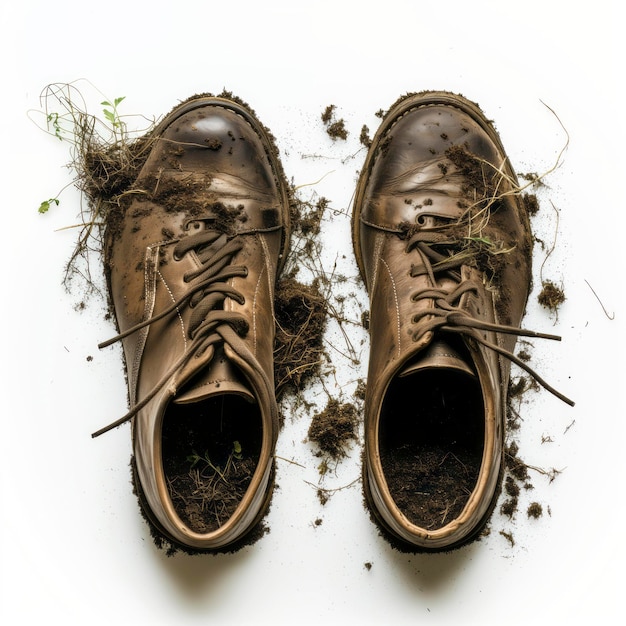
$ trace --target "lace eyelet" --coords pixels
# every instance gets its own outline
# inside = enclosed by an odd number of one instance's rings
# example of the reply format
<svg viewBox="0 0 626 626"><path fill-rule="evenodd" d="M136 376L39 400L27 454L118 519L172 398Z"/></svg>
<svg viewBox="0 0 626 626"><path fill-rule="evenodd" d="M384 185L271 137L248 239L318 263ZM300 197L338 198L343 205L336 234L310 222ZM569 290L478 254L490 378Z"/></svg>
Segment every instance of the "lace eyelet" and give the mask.
<svg viewBox="0 0 626 626"><path fill-rule="evenodd" d="M204 225L198 220L188 220L183 226L183 230L188 231L192 229L193 228L194 230L198 230Z"/></svg>

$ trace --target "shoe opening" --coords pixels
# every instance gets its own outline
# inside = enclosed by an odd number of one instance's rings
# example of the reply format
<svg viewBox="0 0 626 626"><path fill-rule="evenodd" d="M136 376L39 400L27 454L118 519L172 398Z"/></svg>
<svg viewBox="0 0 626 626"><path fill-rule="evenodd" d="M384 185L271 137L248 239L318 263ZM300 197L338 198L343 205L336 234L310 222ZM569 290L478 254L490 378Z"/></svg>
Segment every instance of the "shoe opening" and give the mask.
<svg viewBox="0 0 626 626"><path fill-rule="evenodd" d="M422 370L393 380L383 401L379 429L379 449L382 467L389 491L398 508L412 524L428 530L438 530L454 520L462 511L477 482L482 461L485 430L482 392L477 377L458 370L441 368Z"/></svg>
<svg viewBox="0 0 626 626"><path fill-rule="evenodd" d="M241 501L249 486L259 461L262 441L262 425L259 407L240 396L232 394L221 394L193 404L169 404L164 418L162 430L162 463L170 499L179 517L195 533L206 534L215 531L229 519Z"/></svg>

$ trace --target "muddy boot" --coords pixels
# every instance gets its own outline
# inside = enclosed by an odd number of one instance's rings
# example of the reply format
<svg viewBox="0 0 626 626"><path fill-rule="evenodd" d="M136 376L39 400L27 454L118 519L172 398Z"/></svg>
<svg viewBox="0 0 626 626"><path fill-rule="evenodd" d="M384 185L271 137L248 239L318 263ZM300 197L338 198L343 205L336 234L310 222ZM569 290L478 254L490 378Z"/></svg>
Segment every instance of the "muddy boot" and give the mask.
<svg viewBox="0 0 626 626"><path fill-rule="evenodd" d="M434 551L458 547L476 537L490 516L501 486L503 447L510 361L523 365L512 353L517 335L546 336L518 330L530 288L532 240L530 227L516 178L496 132L475 104L450 93L430 92L404 97L389 110L373 141L358 183L353 212L353 241L358 264L370 296L370 327L371 346L365 408L364 491L378 524L399 544L413 551Z"/></svg>
<svg viewBox="0 0 626 626"><path fill-rule="evenodd" d="M94 436L131 419L136 487L145 513L155 530L173 545L194 551L216 551L235 545L256 525L267 509L273 484L273 463L278 424L273 375L273 298L276 279L286 254L289 237L288 190L270 137L248 107L229 99L208 96L190 99L173 110L149 137L149 155L132 189L123 196L119 213L108 217L105 251L111 297L120 333L126 364L130 403L130 413Z"/></svg>

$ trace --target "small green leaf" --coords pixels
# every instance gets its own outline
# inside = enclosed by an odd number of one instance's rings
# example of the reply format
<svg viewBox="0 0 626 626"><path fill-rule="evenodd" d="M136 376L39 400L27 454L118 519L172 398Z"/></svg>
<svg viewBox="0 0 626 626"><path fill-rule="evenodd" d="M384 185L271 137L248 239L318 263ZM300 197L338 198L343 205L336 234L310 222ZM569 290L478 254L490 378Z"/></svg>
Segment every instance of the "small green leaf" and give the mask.
<svg viewBox="0 0 626 626"><path fill-rule="evenodd" d="M114 103L115 107L125 99L125 95L124 97L119 97L114 100Z"/></svg>
<svg viewBox="0 0 626 626"><path fill-rule="evenodd" d="M106 101L102 101L100 104L104 106L114 106L111 103L105 100Z"/></svg>
<svg viewBox="0 0 626 626"><path fill-rule="evenodd" d="M192 454L192 455L187 456L187 461L191 464L190 469L192 469L201 459L201 458L194 450Z"/></svg>
<svg viewBox="0 0 626 626"><path fill-rule="evenodd" d="M50 198L50 199L42 201L37 211L41 214L47 213L53 203L57 205L58 206L60 201L56 198Z"/></svg>
<svg viewBox="0 0 626 626"><path fill-rule="evenodd" d="M61 141L63 138L61 135L62 130L60 126L59 119L59 114L54 112L47 115L47 119L48 125L52 125L54 129L55 134Z"/></svg>

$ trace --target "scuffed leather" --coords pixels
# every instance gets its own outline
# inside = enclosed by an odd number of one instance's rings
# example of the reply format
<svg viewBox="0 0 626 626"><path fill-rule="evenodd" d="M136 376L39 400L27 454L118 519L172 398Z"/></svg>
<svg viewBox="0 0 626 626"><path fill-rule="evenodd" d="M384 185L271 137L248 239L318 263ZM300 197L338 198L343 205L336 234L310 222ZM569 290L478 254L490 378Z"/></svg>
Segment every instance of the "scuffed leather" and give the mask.
<svg viewBox="0 0 626 626"><path fill-rule="evenodd" d="M466 341L482 387L485 410L485 440L483 462L477 485L459 517L438 530L428 531L410 523L393 502L382 469L378 444L380 411L388 385L432 340L433 332L419 330L428 322L428 317L414 324L414 315L433 306L433 299L412 300L411 296L420 289L432 286L427 275L412 276L412 265L420 262L416 252L407 253L406 225L428 229L439 223L458 220L469 200L461 174L446 156L446 149L459 145L504 171L511 181L517 180L496 133L477 106L463 98L443 92L427 92L404 97L388 112L373 142L358 183L353 216L353 240L357 260L370 297L370 351L365 408L365 489L377 516L392 533L416 549L431 550L446 549L460 544L474 533L492 506L500 475L510 362L471 339ZM515 326L521 322L530 286L530 252L532 245L528 218L517 195L513 194L501 200L496 216L490 220L489 235L512 250L506 254L498 285L490 284L486 276L474 267L462 266L461 273L464 281L470 281L476 289L461 298L459 306L477 320ZM490 331L480 331L485 339L509 351L515 346L515 337ZM458 283L440 275L437 287L451 292ZM419 406L419 397L407 399L407 405ZM511 190L509 183L503 182L499 192Z"/></svg>
<svg viewBox="0 0 626 626"><path fill-rule="evenodd" d="M274 395L273 360L274 321L273 316L274 287L279 264L286 250L288 238L288 201L268 139L257 120L243 106L217 98L201 98L179 106L158 126L150 154L127 201L121 228L109 232L107 247L111 296L120 333L153 317L186 293L190 286L183 279L185 273L201 265L193 251L179 259L174 256L174 246L213 216L215 202L238 208L239 213L233 228L245 244L232 262L247 267L247 276L230 278L229 284L243 296L242 304L226 297L223 310L241 313L248 323L248 332L242 337L232 335L240 348L237 352L224 345L222 354L243 376L242 382L261 410L263 429L262 456L247 492L233 516L217 531L201 536L187 528L175 513L166 488L161 459L161 428L164 412L188 380L210 371L215 352L213 346L196 355L171 375L157 395L135 415L133 425L133 449L140 485L153 515L167 535L179 543L200 549L214 549L230 544L248 531L266 503L278 427L278 413ZM186 304L170 315L154 322L123 339L131 407L142 401L190 347L189 321L193 311ZM181 194L161 194L169 183L191 194L188 206L177 204ZM210 383L211 375L202 383Z"/></svg>

